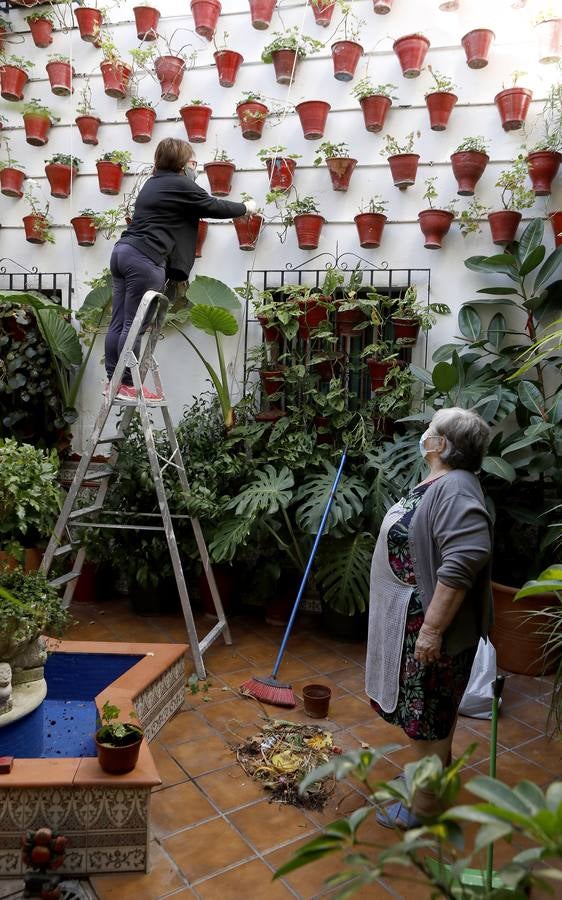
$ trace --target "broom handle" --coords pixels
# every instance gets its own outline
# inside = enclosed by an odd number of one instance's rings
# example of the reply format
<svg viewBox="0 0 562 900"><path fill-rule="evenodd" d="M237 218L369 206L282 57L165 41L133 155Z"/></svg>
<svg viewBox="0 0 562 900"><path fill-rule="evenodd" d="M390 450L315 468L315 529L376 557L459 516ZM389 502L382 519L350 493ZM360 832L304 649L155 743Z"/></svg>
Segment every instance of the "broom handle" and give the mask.
<svg viewBox="0 0 562 900"><path fill-rule="evenodd" d="M505 680L505 676L497 676L493 684L492 716L491 723L490 752L490 756L489 773L491 778L496 778L497 738L497 732L499 709L499 702L503 689ZM493 845L490 841L487 848L487 859L486 886L488 891L492 891L493 869Z"/></svg>
<svg viewBox="0 0 562 900"><path fill-rule="evenodd" d="M273 679L277 676L298 609L308 578L319 543L323 533L341 475L345 464L348 449L344 449L340 462L322 518L320 524L305 570L294 605L292 610L272 673Z"/></svg>

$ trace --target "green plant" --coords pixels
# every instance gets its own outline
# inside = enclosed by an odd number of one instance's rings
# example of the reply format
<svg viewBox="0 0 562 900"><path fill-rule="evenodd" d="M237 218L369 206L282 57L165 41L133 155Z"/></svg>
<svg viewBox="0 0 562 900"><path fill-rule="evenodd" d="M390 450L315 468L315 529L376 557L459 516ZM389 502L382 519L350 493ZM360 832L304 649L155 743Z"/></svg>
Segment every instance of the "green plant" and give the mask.
<svg viewBox="0 0 562 900"><path fill-rule="evenodd" d="M438 198L438 193L435 187L435 183L437 179L436 176L425 179L425 190L422 196L428 203L429 209L435 209L434 203ZM445 205L441 205L437 208L446 210L454 214L456 213L455 206L458 200L454 200Z"/></svg>
<svg viewBox="0 0 562 900"><path fill-rule="evenodd" d="M11 22L0 16L0 27L6 34L6 32L10 32L13 30L12 27Z"/></svg>
<svg viewBox="0 0 562 900"><path fill-rule="evenodd" d="M301 158L301 154L294 153L290 154L286 154L287 147L280 145L276 145L271 147L261 149L257 154L258 159L263 162L271 158L281 158L296 159Z"/></svg>
<svg viewBox="0 0 562 900"><path fill-rule="evenodd" d="M464 238L472 234L481 232L481 227L480 222L491 210L479 201L478 197L472 196L465 209L461 210L458 218L459 224L459 230Z"/></svg>
<svg viewBox="0 0 562 900"><path fill-rule="evenodd" d="M130 104L130 108L134 109L137 108L143 108L154 109L154 104L149 100L143 97L140 97L135 95L131 95L129 99Z"/></svg>
<svg viewBox="0 0 562 900"><path fill-rule="evenodd" d="M76 319L80 326L80 338L90 349L96 337L109 322L112 298L112 277L109 269L104 269L100 274L88 283L91 289L86 296L82 305L76 312ZM107 213L97 214L90 210L81 210L80 215L93 215L95 224L97 218L103 219Z"/></svg>
<svg viewBox="0 0 562 900"><path fill-rule="evenodd" d="M196 99L191 99L188 105L196 106L203 105L208 105L208 102L204 100Z"/></svg>
<svg viewBox="0 0 562 900"><path fill-rule="evenodd" d="M386 214L386 209L388 205L388 201L382 199L381 195L377 194L365 201L362 199L359 209L360 213L382 214Z"/></svg>
<svg viewBox="0 0 562 900"><path fill-rule="evenodd" d="M289 226L294 224L294 218L296 215L309 214L320 214L318 202L313 196L305 196L286 203L282 213L282 220L284 225Z"/></svg>
<svg viewBox="0 0 562 900"><path fill-rule="evenodd" d="M407 319L413 319L419 322L422 330L427 331L431 329L436 322L437 315L451 315L451 308L446 304L438 302L430 303L425 303L418 301L417 294L417 289L415 285L411 285L397 299L392 309L392 316Z"/></svg>
<svg viewBox="0 0 562 900"><path fill-rule="evenodd" d="M335 144L328 141L324 141L318 147L316 151L317 154L314 160L314 166L318 166L325 160L333 158L350 157L349 148L346 142Z"/></svg>
<svg viewBox="0 0 562 900"><path fill-rule="evenodd" d="M113 705L106 701L102 708L101 720L102 724L96 733L96 737L99 743L105 746L114 747L125 746L129 744L134 743L143 736L143 730L138 726L131 722L123 723L118 721L121 710L117 706ZM130 718L137 718L135 711L132 709L129 714Z"/></svg>
<svg viewBox="0 0 562 900"><path fill-rule="evenodd" d="M29 23L45 20L54 25L54 17L49 12L43 11L38 11L25 16L24 20Z"/></svg>
<svg viewBox="0 0 562 900"><path fill-rule="evenodd" d="M264 95L258 91L243 91L241 98L237 101L236 106L246 103L255 102L260 103L264 103L265 101Z"/></svg>
<svg viewBox="0 0 562 900"><path fill-rule="evenodd" d="M487 155L489 140L479 136L477 137L467 137L459 144L454 152L456 153L461 152L479 152Z"/></svg>
<svg viewBox="0 0 562 900"><path fill-rule="evenodd" d="M0 659L8 660L15 656L22 646L47 633L54 637L60 636L71 622L68 612L64 608L56 590L49 585L46 576L40 572L25 572L19 567L12 571L0 566Z"/></svg>
<svg viewBox="0 0 562 900"><path fill-rule="evenodd" d="M406 135L403 143L399 143L394 137L388 134L384 136L385 146L378 152L381 156L386 157L412 153L414 144L415 136L419 138L420 132L415 133L413 131Z"/></svg>
<svg viewBox="0 0 562 900"><path fill-rule="evenodd" d="M58 461L56 451L47 452L9 438L0 440L0 531L4 544L18 543L33 546L39 538L50 535L59 510Z"/></svg>
<svg viewBox="0 0 562 900"><path fill-rule="evenodd" d="M101 28L99 32L98 38L96 42L97 46L101 49L104 57L104 61L114 63L121 63L120 53L110 34L105 29Z"/></svg>
<svg viewBox="0 0 562 900"><path fill-rule="evenodd" d="M273 59L272 55L275 51L282 50L293 50L297 54L297 58L302 60L309 54L320 50L324 48L324 44L320 41L300 33L298 27L293 26L282 32L273 32L273 39L262 51L261 58L264 63L272 63Z"/></svg>
<svg viewBox="0 0 562 900"><path fill-rule="evenodd" d="M359 101L368 97L375 96L382 96L391 99L397 99L392 92L398 90L397 86L391 83L374 85L372 80L366 76L357 82L350 93Z"/></svg>
<svg viewBox="0 0 562 900"><path fill-rule="evenodd" d="M49 214L49 203L41 203L37 197L36 190L36 184L32 179L28 179L24 189L24 197L31 209L31 214L37 217L35 229L36 233L47 242L54 243L55 239L52 230L52 220ZM0 297L7 299L11 302L18 303L18 297L22 297L22 292L4 292Z"/></svg>
<svg viewBox="0 0 562 900"><path fill-rule="evenodd" d="M232 162L231 156L225 151L217 147L214 151L213 161L218 162Z"/></svg>
<svg viewBox="0 0 562 900"><path fill-rule="evenodd" d="M49 54L49 62L55 62L70 65L74 72L70 57L64 54Z"/></svg>
<svg viewBox="0 0 562 900"><path fill-rule="evenodd" d="M555 11L553 7L548 7L540 10L535 17L534 22L535 25L553 19L559 18L559 15Z"/></svg>
<svg viewBox="0 0 562 900"><path fill-rule="evenodd" d="M450 77L433 69L432 65L428 65L427 68L433 78L434 84L425 94L426 98L429 94L441 92L453 92L457 89L455 84Z"/></svg>
<svg viewBox="0 0 562 900"><path fill-rule="evenodd" d="M98 162L105 161L111 162L120 166L123 172L126 173L130 166L132 159L132 154L128 151L123 151L115 150L107 152L97 159Z"/></svg>
<svg viewBox="0 0 562 900"><path fill-rule="evenodd" d="M526 187L527 167L525 158L520 154L515 160L510 168L502 171L499 176L495 186L501 189L501 199L503 208L507 210L515 210L520 211L532 207L535 202L535 197L534 192Z"/></svg>
<svg viewBox="0 0 562 900"><path fill-rule="evenodd" d="M59 164L68 166L78 171L82 162L82 160L70 155L62 153L56 153L45 160L46 164Z"/></svg>
<svg viewBox="0 0 562 900"><path fill-rule="evenodd" d="M27 73L33 69L35 65L31 60L14 55L2 55L1 62L2 66L10 66L21 69Z"/></svg>
<svg viewBox="0 0 562 900"><path fill-rule="evenodd" d="M60 117L54 115L50 108L42 104L42 102L35 98L30 99L32 100L26 101L23 105L23 115L33 115L48 119L52 123L60 121Z"/></svg>
<svg viewBox="0 0 562 900"><path fill-rule="evenodd" d="M375 359L379 362L392 362L398 358L398 346L391 340L385 340L381 339L364 347L361 353L361 358L371 358Z"/></svg>
<svg viewBox="0 0 562 900"><path fill-rule="evenodd" d="M85 79L85 83L79 92L79 102L76 107L77 114L81 116L87 116L92 114L93 105L92 100L91 89L89 83L89 79Z"/></svg>
<svg viewBox="0 0 562 900"><path fill-rule="evenodd" d="M545 100L543 107L541 120L544 127L544 138L532 147L530 152L547 151L560 152L562 144L562 83L554 83L551 87Z"/></svg>
<svg viewBox="0 0 562 900"><path fill-rule="evenodd" d="M124 222L123 212L121 208L116 208L107 210L102 213L96 212L90 208L86 208L79 211L78 215L90 217L97 231L103 235L107 239L112 238L119 230L123 228Z"/></svg>

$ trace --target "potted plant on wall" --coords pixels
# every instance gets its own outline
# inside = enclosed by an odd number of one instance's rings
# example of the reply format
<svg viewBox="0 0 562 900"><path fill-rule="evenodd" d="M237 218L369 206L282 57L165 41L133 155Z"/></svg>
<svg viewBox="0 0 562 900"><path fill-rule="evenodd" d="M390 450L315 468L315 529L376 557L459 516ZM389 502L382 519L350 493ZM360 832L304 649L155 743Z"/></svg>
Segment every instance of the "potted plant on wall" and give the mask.
<svg viewBox="0 0 562 900"><path fill-rule="evenodd" d="M25 16L25 21L28 23L35 46L41 48L45 48L53 42L53 36L52 36L54 21L53 17L47 12L38 12Z"/></svg>
<svg viewBox="0 0 562 900"><path fill-rule="evenodd" d="M96 161L96 166L100 191L101 193L111 195L117 195L121 189L124 175L129 169L132 157L129 151L109 151Z"/></svg>
<svg viewBox="0 0 562 900"><path fill-rule="evenodd" d="M69 57L63 54L50 54L49 61L46 65L46 70L48 75L52 93L58 96L70 96L73 92L72 81L75 71L73 66Z"/></svg>
<svg viewBox="0 0 562 900"><path fill-rule="evenodd" d="M236 112L240 125L243 137L248 140L257 140L261 138L265 122L269 112L269 108L265 105L263 95L259 92L251 91L243 92L242 98L238 102L236 106Z"/></svg>
<svg viewBox="0 0 562 900"><path fill-rule="evenodd" d="M382 240L384 226L387 220L386 209L388 205L388 201L382 200L381 195L373 195L366 203L362 202L359 213L355 215L354 220L357 230L361 247L371 249L379 247Z"/></svg>
<svg viewBox="0 0 562 900"><path fill-rule="evenodd" d="M344 39L335 42L331 47L334 75L334 79L342 81L349 81L353 79L359 62L363 54L364 50L358 39L365 24L364 20L357 20L351 13L349 7L344 7L345 11L343 19L344 33Z"/></svg>
<svg viewBox="0 0 562 900"><path fill-rule="evenodd" d="M265 30L269 27L276 4L277 0L249 0L252 25L256 30Z"/></svg>
<svg viewBox="0 0 562 900"><path fill-rule="evenodd" d="M212 113L212 108L204 101L197 99L192 99L189 104L184 105L180 109L180 114L188 135L189 140L193 143L201 143L206 141L207 137L208 128Z"/></svg>
<svg viewBox="0 0 562 900"><path fill-rule="evenodd" d="M52 229L53 222L49 214L49 203L41 204L37 199L35 193L34 185L27 185L24 191L24 196L30 207L31 211L28 215L23 217L23 222L26 240L31 243L35 244L54 243L55 241Z"/></svg>
<svg viewBox="0 0 562 900"><path fill-rule="evenodd" d="M327 27L330 25L336 4L336 0L311 0L311 5L316 25L323 27Z"/></svg>
<svg viewBox="0 0 562 900"><path fill-rule="evenodd" d="M441 249L443 239L448 232L455 217L454 204L459 201L451 201L448 207L435 208L433 204L437 201L438 195L435 187L436 177L431 177L425 180L425 191L422 197L427 200L429 208L418 212L418 221L425 240L424 245L426 249Z"/></svg>
<svg viewBox="0 0 562 900"><path fill-rule="evenodd" d="M221 9L221 3L217 0L191 0L191 11L194 19L195 29L196 33L209 41L213 39Z"/></svg>
<svg viewBox="0 0 562 900"><path fill-rule="evenodd" d="M246 251L251 251L255 249L263 224L264 218L262 209L257 208L255 213L249 214L233 219L233 223L237 236L240 249ZM241 201L244 202L253 199L248 193L241 193Z"/></svg>
<svg viewBox="0 0 562 900"><path fill-rule="evenodd" d="M393 49L398 58L402 71L404 78L411 78L418 77L423 67L426 55L430 45L430 40L423 35L417 33L404 36L394 41Z"/></svg>
<svg viewBox="0 0 562 900"><path fill-rule="evenodd" d="M301 34L297 26L289 27L285 32L273 32L273 40L263 49L261 58L264 63L273 63L277 83L287 85L291 83L296 73L298 63L304 59L307 55L323 48L322 43L306 35Z"/></svg>
<svg viewBox="0 0 562 900"><path fill-rule="evenodd" d="M321 231L325 221L319 210L318 202L313 196L305 196L286 203L281 216L282 222L285 229L294 224L299 249L308 250L318 248Z"/></svg>
<svg viewBox="0 0 562 900"><path fill-rule="evenodd" d="M398 353L399 351L397 346L393 341L381 339L365 347L361 353L361 358L365 360L368 368L371 388L372 391L377 391L384 390L386 384L386 380L391 370L397 366Z"/></svg>
<svg viewBox="0 0 562 900"><path fill-rule="evenodd" d="M555 64L560 62L562 51L562 17L556 15L550 10L545 10L539 13L535 20L534 29L539 48L539 62L543 64Z"/></svg>
<svg viewBox="0 0 562 900"><path fill-rule="evenodd" d="M126 116L131 130L132 140L139 143L145 143L151 140L153 130L156 117L156 112L151 101L135 95L130 98L131 107L126 112Z"/></svg>
<svg viewBox="0 0 562 900"><path fill-rule="evenodd" d="M101 119L97 116L93 114L93 108L91 98L91 91L88 79L80 91L80 100L76 108L77 115L75 119L83 144L96 146L98 143L98 131L101 124Z"/></svg>
<svg viewBox="0 0 562 900"><path fill-rule="evenodd" d="M476 185L483 173L489 160L487 149L487 141L482 136L465 138L451 156L452 169L458 185L458 195L473 196Z"/></svg>
<svg viewBox="0 0 562 900"><path fill-rule="evenodd" d="M29 73L34 66L31 61L14 55L4 56L0 68L0 93L3 99L10 101L19 101L23 100L24 94L24 89L29 79Z"/></svg>
<svg viewBox="0 0 562 900"><path fill-rule="evenodd" d="M19 199L23 196L24 190L23 186L26 178L24 167L16 160L11 155L10 143L4 135L2 142L5 148L7 159L0 161L0 190L3 195Z"/></svg>
<svg viewBox="0 0 562 900"><path fill-rule="evenodd" d="M223 40L220 48L215 41L215 52L213 55L217 70L220 86L228 88L232 87L235 83L238 72L244 60L242 54L226 47L226 43L229 36L228 32L223 32Z"/></svg>
<svg viewBox="0 0 562 900"><path fill-rule="evenodd" d="M463 238L469 237L471 235L481 233L481 223L488 215L492 210L488 207L480 202L479 198L472 196L464 209L461 209L458 216L459 230Z"/></svg>
<svg viewBox="0 0 562 900"><path fill-rule="evenodd" d="M419 159L419 154L412 153L415 138L416 134L412 130L405 138L403 143L399 143L393 136L387 134L384 138L385 146L378 152L381 156L387 158L395 186L401 190L405 190L415 183ZM421 133L417 132L418 138Z"/></svg>
<svg viewBox="0 0 562 900"><path fill-rule="evenodd" d="M84 0L78 0L79 4L74 11L74 15L78 24L81 39L87 42L97 45L103 23L103 14L102 10L89 6L84 5Z"/></svg>
<svg viewBox="0 0 562 900"><path fill-rule="evenodd" d="M33 99L23 104L23 118L26 137L26 142L33 146L44 146L48 141L49 130L52 124L59 121L59 117L55 116L49 108L45 106L37 99Z"/></svg>
<svg viewBox="0 0 562 900"><path fill-rule="evenodd" d="M260 160L265 163L269 181L269 187L271 191L286 191L292 188L294 172L297 165L296 159L300 158L300 154L286 154L287 147L281 145L278 145L260 150L257 155Z"/></svg>
<svg viewBox="0 0 562 900"><path fill-rule="evenodd" d="M366 76L355 85L351 93L359 102L362 109L366 130L375 133L380 132L384 126L387 114L392 104L392 91L398 88L392 84L373 85L370 78Z"/></svg>
<svg viewBox="0 0 562 900"><path fill-rule="evenodd" d="M494 32L488 29L481 28L472 30L464 35L461 40L465 53L468 67L475 69L479 69L487 66L489 50L495 37Z"/></svg>
<svg viewBox="0 0 562 900"><path fill-rule="evenodd" d="M226 196L231 193L233 175L236 170L236 166L229 155L223 150L217 148L215 151L213 161L205 163L203 167L209 181L210 191L214 196Z"/></svg>
<svg viewBox="0 0 562 900"><path fill-rule="evenodd" d="M104 771L110 774L124 774L134 769L137 763L144 732L136 723L119 721L120 709L106 701L102 707L101 726L96 732L95 738L99 765ZM129 714L130 719L137 719L136 713L132 709Z"/></svg>
<svg viewBox="0 0 562 900"><path fill-rule="evenodd" d="M12 31L12 27L10 22L4 18L5 17L0 16L0 51L2 51L4 47L5 37Z"/></svg>
<svg viewBox="0 0 562 900"><path fill-rule="evenodd" d="M72 190L72 185L75 178L78 174L82 160L67 154L56 153L46 160L45 171L51 190L51 196L58 198L65 198L69 197Z"/></svg>
<svg viewBox="0 0 562 900"><path fill-rule="evenodd" d="M166 41L167 54L158 56L154 61L154 69L161 88L161 98L166 101L174 101L178 99L185 71L194 65L196 57L196 51L187 52L188 45L184 45L177 51Z"/></svg>
<svg viewBox="0 0 562 900"><path fill-rule="evenodd" d="M87 208L80 210L79 214L70 220L76 236L78 245L81 246L94 246L97 236L97 230L95 222L96 214L92 209Z"/></svg>
<svg viewBox="0 0 562 900"><path fill-rule="evenodd" d="M390 13L393 4L393 0L373 0L373 6L375 14L384 15Z"/></svg>
<svg viewBox="0 0 562 900"><path fill-rule="evenodd" d="M203 219L199 219L198 224L198 229L196 239L196 243L195 258L201 258L204 244L208 233L209 223Z"/></svg>
<svg viewBox="0 0 562 900"><path fill-rule="evenodd" d="M303 101L295 105L295 110L299 118L305 140L316 140L321 138L324 134L328 113L331 107L328 102L320 100Z"/></svg>
<svg viewBox="0 0 562 900"><path fill-rule="evenodd" d="M562 86L559 82L551 87L543 107L542 121L544 129L544 138L534 146L528 154L527 159L528 172L532 183L535 195L540 196L550 195L553 181L557 175L562 159L561 151L562 145Z"/></svg>
<svg viewBox="0 0 562 900"><path fill-rule="evenodd" d="M124 99L127 93L128 85L132 72L132 68L120 58L119 52L110 35L102 31L100 35L99 42L104 58L103 62L100 63L100 69L102 76L104 87L104 91L107 96L118 99Z"/></svg>
<svg viewBox="0 0 562 900"><path fill-rule="evenodd" d="M521 129L525 121L532 98L532 91L526 88L518 87L516 83L520 76L527 73L517 71L512 74L513 86L502 90L495 96L494 102L499 110L503 131L511 131Z"/></svg>
<svg viewBox="0 0 562 900"><path fill-rule="evenodd" d="M326 141L317 148L317 155L314 161L314 166L319 166L324 160L330 174L333 190L338 191L347 191L349 186L351 177L357 164L357 160L349 156L349 146L344 142L336 144Z"/></svg>
<svg viewBox="0 0 562 900"><path fill-rule="evenodd" d="M434 85L425 94L425 101L429 113L431 130L438 131L445 131L452 111L458 99L457 95L454 93L455 87L454 83L448 76L436 71L429 64L428 69L434 81Z"/></svg>
<svg viewBox="0 0 562 900"><path fill-rule="evenodd" d="M160 11L156 8L146 3L135 7L133 9L138 40L142 42L148 42L156 40L158 36L158 26L160 18Z"/></svg>
<svg viewBox="0 0 562 900"><path fill-rule="evenodd" d="M493 243L504 246L515 240L518 225L521 220L521 211L534 206L535 198L533 191L529 190L526 185L527 168L524 157L519 155L510 168L502 171L495 186L501 189L501 200L503 209L489 213L488 217Z"/></svg>

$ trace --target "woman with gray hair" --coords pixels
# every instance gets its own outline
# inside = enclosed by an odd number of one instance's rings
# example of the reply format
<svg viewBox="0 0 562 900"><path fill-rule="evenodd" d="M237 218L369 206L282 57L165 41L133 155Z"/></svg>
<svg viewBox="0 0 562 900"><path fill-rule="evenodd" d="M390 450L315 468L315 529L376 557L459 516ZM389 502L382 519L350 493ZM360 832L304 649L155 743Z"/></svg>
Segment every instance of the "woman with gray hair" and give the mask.
<svg viewBox="0 0 562 900"><path fill-rule="evenodd" d="M489 427L475 412L455 407L437 411L420 440L420 451L430 468L427 477L388 511L381 526L372 561L366 675L366 692L379 716L402 729L410 740L412 760L436 753L446 766L451 760L451 748L459 705L467 685L480 636L486 639L491 621L491 523L477 475L489 440ZM377 813L379 824L409 828L438 811L435 795L417 790L412 812L398 802Z"/></svg>

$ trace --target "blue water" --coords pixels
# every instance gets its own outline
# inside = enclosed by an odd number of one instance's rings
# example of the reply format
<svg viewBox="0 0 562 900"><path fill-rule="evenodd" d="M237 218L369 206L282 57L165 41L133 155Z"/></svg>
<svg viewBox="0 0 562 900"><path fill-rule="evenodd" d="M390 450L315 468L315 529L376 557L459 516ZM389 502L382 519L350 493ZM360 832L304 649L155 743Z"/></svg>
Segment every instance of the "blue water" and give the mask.
<svg viewBox="0 0 562 900"><path fill-rule="evenodd" d="M60 653L54 652L49 657L44 670L48 688L46 700L35 711L22 719L0 729L0 756L9 755L18 758L52 758L96 756L94 736L97 726L97 712L94 700L96 695L144 657L132 654L72 653Z"/></svg>

